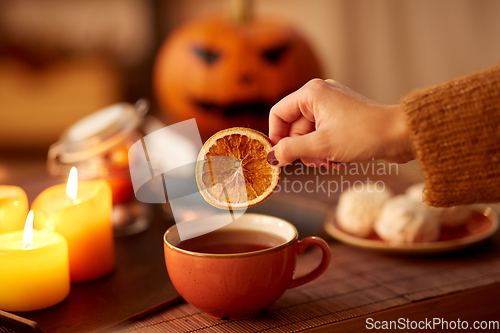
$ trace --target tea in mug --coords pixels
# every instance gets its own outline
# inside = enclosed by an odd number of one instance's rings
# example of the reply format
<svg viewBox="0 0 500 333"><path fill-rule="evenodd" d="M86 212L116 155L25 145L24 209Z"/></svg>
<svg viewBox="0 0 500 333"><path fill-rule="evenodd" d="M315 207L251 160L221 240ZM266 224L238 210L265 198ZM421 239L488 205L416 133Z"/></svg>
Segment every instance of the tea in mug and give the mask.
<svg viewBox="0 0 500 333"><path fill-rule="evenodd" d="M217 230L206 234L180 242L177 246L182 249L194 252L210 254L230 254L252 252L266 249L277 246L286 242L286 240L280 236L264 232L251 230Z"/></svg>

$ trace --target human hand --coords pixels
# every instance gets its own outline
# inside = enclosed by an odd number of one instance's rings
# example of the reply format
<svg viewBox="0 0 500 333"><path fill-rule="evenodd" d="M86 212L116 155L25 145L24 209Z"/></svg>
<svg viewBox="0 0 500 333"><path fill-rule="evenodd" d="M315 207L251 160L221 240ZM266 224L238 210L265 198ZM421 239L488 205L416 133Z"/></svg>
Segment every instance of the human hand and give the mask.
<svg viewBox="0 0 500 333"><path fill-rule="evenodd" d="M407 162L413 159L413 150L405 118L402 110L399 105L384 105L369 99L362 95L333 80L313 79L298 90L284 98L271 108L269 122L269 137L275 146L268 156L268 161L273 165L279 167L290 163L299 158L308 166L323 166L329 168L337 164L333 162L344 163L359 162L374 159L384 159L389 162L402 163Z"/></svg>

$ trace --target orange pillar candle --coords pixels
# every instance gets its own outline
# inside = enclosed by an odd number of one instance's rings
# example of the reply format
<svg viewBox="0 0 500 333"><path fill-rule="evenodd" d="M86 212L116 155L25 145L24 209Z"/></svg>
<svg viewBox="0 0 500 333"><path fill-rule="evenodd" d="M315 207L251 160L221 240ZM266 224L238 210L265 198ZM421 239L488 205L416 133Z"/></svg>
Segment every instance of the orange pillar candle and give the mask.
<svg viewBox="0 0 500 333"><path fill-rule="evenodd" d="M67 243L63 236L49 230L33 230L33 215L31 211L26 222L25 231L21 230L0 234L0 309L8 311L29 311L43 309L59 303L67 297L70 291L70 284Z"/></svg>
<svg viewBox="0 0 500 333"><path fill-rule="evenodd" d="M16 186L0 185L0 233L18 230L22 230L25 224L26 217L28 213L28 199L26 194L22 188Z"/></svg>
<svg viewBox="0 0 500 333"><path fill-rule="evenodd" d="M111 221L112 197L110 186L105 180L85 181L77 182L77 177L70 172L67 186L63 184L51 187L43 191L33 202L32 208L35 213L34 226L38 229L45 229L54 230L64 236L68 243L71 282L78 282L96 279L108 274L114 269L114 250L113 231Z"/></svg>

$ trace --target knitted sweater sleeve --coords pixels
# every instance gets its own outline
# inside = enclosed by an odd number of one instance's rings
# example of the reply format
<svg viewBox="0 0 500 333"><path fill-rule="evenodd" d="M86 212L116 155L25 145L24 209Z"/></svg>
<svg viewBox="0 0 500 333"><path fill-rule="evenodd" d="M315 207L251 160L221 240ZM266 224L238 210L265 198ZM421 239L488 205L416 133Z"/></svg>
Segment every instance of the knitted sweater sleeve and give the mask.
<svg viewBox="0 0 500 333"><path fill-rule="evenodd" d="M405 111L416 153L425 177L424 199L432 206L448 206L486 202L500 202L500 65L487 70L475 73L429 88L413 92L402 100L402 105Z"/></svg>

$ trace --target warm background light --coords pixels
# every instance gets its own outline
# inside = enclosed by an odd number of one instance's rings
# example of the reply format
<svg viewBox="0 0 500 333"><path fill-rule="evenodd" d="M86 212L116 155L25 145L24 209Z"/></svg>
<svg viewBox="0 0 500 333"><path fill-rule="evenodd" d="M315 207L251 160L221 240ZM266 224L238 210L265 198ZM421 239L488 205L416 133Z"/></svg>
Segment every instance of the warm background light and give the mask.
<svg viewBox="0 0 500 333"><path fill-rule="evenodd" d="M111 1L17 0L2 2L0 18L4 56L0 57L0 109L13 111L3 113L0 125L0 148L29 147L49 147L70 124L101 108L123 100L134 102L140 97L151 97L151 62L160 42L182 22L215 12L227 10L230 0L168 0L146 1L141 0ZM495 65L500 54L499 19L500 2L495 0L408 0L404 1L392 0L366 1L362 0L273 0L253 0L255 15L278 17L290 22L308 38L321 60L326 76L335 79L372 98L385 103L397 103L402 95L416 88L438 83L456 76Z"/></svg>

